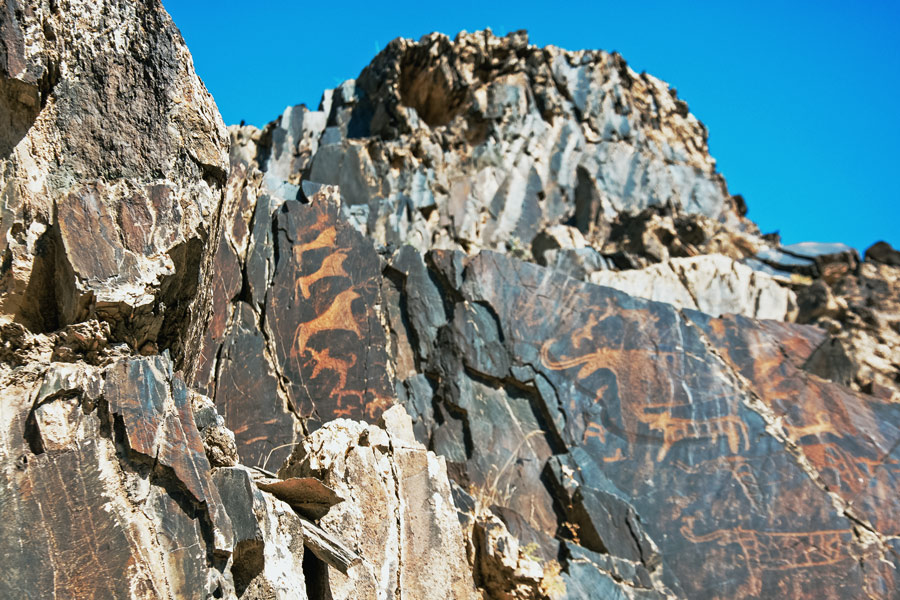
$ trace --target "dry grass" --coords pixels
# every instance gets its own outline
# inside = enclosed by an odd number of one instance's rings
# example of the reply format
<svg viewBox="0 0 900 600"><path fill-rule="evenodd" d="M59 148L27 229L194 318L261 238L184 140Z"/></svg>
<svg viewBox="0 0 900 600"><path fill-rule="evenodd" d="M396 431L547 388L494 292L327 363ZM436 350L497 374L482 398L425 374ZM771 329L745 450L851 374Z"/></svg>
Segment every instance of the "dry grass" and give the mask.
<svg viewBox="0 0 900 600"><path fill-rule="evenodd" d="M552 600L563 597L566 592L566 586L561 574L561 565L555 560L551 560L543 566L543 577L540 584L540 590L544 595Z"/></svg>
<svg viewBox="0 0 900 600"><path fill-rule="evenodd" d="M542 430L536 429L525 435L503 465L498 469L492 465L493 477L489 477L489 483L482 488L474 485L470 486L469 491L476 503L476 513L493 505L507 505L517 488L510 482L506 483L504 488L501 483L510 468L519 457L519 453L526 444L533 438L544 433Z"/></svg>

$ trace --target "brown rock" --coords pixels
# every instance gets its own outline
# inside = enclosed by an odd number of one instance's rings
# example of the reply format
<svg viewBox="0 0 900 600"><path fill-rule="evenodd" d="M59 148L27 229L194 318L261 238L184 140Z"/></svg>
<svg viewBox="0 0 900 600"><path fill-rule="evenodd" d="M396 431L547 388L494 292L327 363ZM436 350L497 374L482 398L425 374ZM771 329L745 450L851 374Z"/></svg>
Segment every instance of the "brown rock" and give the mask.
<svg viewBox="0 0 900 600"><path fill-rule="evenodd" d="M894 249L891 245L883 241L874 244L865 251L865 259L896 267L900 267L900 252Z"/></svg>
<svg viewBox="0 0 900 600"><path fill-rule="evenodd" d="M210 218L219 201L227 163L225 130L213 101L196 75L178 30L158 3L138 6L76 2L6 3L0 34L5 40L0 79L0 101L6 121L0 151L3 175L0 180L7 199L0 224L5 267L0 275L0 319L22 323L38 334L93 317L110 321L112 338L138 348L157 341L180 352L177 331L183 326L198 274L193 254L200 253ZM156 302L181 306L160 314Z"/></svg>
<svg viewBox="0 0 900 600"><path fill-rule="evenodd" d="M255 478L255 484L262 490L268 492L288 504L297 512L310 519L317 520L326 515L331 507L344 500L335 493L335 491L314 477L291 477L286 479L262 478Z"/></svg>

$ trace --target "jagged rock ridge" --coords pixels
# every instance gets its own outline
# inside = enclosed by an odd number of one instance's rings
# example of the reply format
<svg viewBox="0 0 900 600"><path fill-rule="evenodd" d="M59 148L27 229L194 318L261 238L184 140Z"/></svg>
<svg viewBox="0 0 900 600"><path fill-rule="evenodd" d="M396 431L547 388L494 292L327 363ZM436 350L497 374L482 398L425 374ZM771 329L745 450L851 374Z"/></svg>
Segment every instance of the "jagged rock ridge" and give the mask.
<svg viewBox="0 0 900 600"><path fill-rule="evenodd" d="M417 438L448 459L458 502L477 540L490 539L491 517L540 548L544 560L561 560L561 576L573 598L612 580L621 592L728 598L804 594L892 596L896 551L895 502L882 494L896 477L897 413L891 398L900 382L890 300L878 302L878 314L862 307L863 298L893 289L890 268L837 243L780 247L777 236L762 236L744 216L743 200L729 195L706 150L704 130L665 85L646 75L636 76L617 56L534 48L521 33L497 39L487 32L393 41L357 79L325 93L318 112L295 106L263 130L232 128L232 161L263 171L254 177L277 196L312 200L317 185L339 184L343 216L372 241L387 260L382 294L400 398L414 418ZM473 550L476 580L491 595L538 594L513 575L518 557L503 563L492 549ZM692 167L673 186L662 185L657 160L677 171L679 159ZM563 275L607 285L672 306L645 302L566 279ZM724 312L786 322L781 325L725 316ZM852 301L834 299L838 289L860 290ZM491 510L476 517L476 497L486 497ZM791 325L792 321L821 323L828 329ZM665 153L673 146L692 149L675 157ZM842 415L867 415L855 426ZM617 152L633 158L622 171ZM802 398L799 409L784 398ZM492 248L514 259L483 252Z"/></svg>
<svg viewBox="0 0 900 600"><path fill-rule="evenodd" d="M488 32L393 41L357 79L325 93L319 112L295 106L263 131L233 127L230 161L218 112L195 75L184 43L158 2L127 4L8 3L1 20L3 113L11 133L4 150L0 429L3 595L8 597L233 598L586 598L897 597L899 416L897 406L896 251L877 244L863 260L840 244L782 247L744 218L743 199L730 195L707 150L705 129L664 83L629 69L618 55L531 47L523 32L497 39ZM77 243L85 230L99 232L90 243Z"/></svg>
<svg viewBox="0 0 900 600"><path fill-rule="evenodd" d="M349 212L364 231L380 244L411 244L418 248L495 249L529 249L535 236L549 224L566 223L602 237L607 219L620 212L668 205L683 214L698 214L735 226L751 226L740 219L740 201L732 198L707 151L706 131L669 86L649 75L634 73L619 55L602 52L572 52L529 45L524 31L499 39L488 31L458 36L454 42L437 33L416 42L400 39L391 42L358 77L325 94L318 112L294 106L261 133L245 128L239 135L237 155L256 160L267 176L293 183L304 180L341 186Z"/></svg>

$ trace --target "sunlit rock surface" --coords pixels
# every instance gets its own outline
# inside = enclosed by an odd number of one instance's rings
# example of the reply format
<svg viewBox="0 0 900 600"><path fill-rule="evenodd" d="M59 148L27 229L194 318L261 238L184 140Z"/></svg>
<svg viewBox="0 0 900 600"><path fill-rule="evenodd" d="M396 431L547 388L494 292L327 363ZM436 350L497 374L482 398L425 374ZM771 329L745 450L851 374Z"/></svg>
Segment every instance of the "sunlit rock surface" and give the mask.
<svg viewBox="0 0 900 600"><path fill-rule="evenodd" d="M707 150L705 129L663 81L632 71L617 54L532 47L523 31L501 38L486 32L393 41L358 77L324 93L319 110L293 106L265 129L233 127L229 142L215 106L195 74L183 40L158 2L8 2L0 12L1 153L0 382L0 596L7 598L519 598L899 598L900 355L898 251L881 242L861 256L841 243L782 244L746 219L744 199L731 195Z"/></svg>

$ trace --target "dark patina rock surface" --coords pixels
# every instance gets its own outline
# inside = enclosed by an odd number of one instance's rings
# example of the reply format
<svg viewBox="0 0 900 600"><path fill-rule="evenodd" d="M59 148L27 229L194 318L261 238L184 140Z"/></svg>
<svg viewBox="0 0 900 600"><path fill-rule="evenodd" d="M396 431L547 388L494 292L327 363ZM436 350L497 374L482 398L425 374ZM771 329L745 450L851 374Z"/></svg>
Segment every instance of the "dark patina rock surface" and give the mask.
<svg viewBox="0 0 900 600"><path fill-rule="evenodd" d="M891 596L896 586L890 540L895 537L897 500L887 492L897 477L898 407L809 374L801 368L826 336L819 328L729 317L720 319L579 282L503 255L483 253L468 260L460 283L441 276L442 267L454 261L448 253L434 251L424 261L433 265L429 282L440 281L444 298L453 298L444 326L429 336L428 328L416 329L412 318L395 318L397 347L411 353L427 339L428 352L418 358L427 381L415 374L404 380L405 402L418 420L416 433L449 459L457 482L488 491L490 501L521 514L531 529L567 542L567 575L584 570L589 551L625 561L646 571L672 592L690 598L803 597ZM402 284L410 297L425 294L414 289L423 280L408 278ZM477 349L490 343L496 349L487 361ZM490 326L475 327L480 312L491 316Z"/></svg>
<svg viewBox="0 0 900 600"><path fill-rule="evenodd" d="M392 569L401 550L406 561L403 589L433 590L455 577L460 598L474 594L443 463L420 447L399 484L413 491L393 522L398 554L362 565L358 553L343 542L342 531L327 532L310 520L325 517L339 496L316 479L269 480L273 474L241 465L280 464L303 434L338 414L375 421L394 400L380 311L381 263L370 242L338 216L337 192L261 186L262 174L236 168L230 186L225 129L210 96L197 77L180 35L159 2L6 2L0 10L0 181L4 205L0 209L0 510L0 597L62 600L67 598L304 600L332 597L329 571L356 578ZM430 564L453 553L457 560L435 579ZM435 489L443 494L439 508L426 505ZM425 483L414 480L423 465L431 470ZM368 535L367 543L383 547L389 540Z"/></svg>

